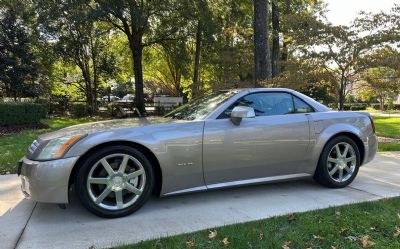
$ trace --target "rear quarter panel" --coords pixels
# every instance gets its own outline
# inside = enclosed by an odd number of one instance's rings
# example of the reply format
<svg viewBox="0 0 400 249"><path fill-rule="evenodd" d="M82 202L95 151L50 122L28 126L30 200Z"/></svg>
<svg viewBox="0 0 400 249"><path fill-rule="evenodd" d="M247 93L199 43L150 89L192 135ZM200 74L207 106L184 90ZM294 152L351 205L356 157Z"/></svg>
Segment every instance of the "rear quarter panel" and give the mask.
<svg viewBox="0 0 400 249"><path fill-rule="evenodd" d="M363 161L364 163L369 161L371 154L375 155L375 151L370 151L376 149L376 141L368 114L369 113L345 112L331 112L319 112L310 114L311 144L311 159L310 167L306 169L309 173L313 173L315 170L321 153L326 143L333 137L341 133L350 133L355 135L360 138L363 143L365 154Z"/></svg>

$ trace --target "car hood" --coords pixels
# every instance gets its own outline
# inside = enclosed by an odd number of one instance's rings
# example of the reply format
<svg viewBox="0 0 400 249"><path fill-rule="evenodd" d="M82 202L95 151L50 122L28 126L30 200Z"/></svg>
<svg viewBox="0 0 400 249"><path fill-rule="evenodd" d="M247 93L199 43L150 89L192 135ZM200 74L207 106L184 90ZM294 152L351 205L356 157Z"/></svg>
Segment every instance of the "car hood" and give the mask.
<svg viewBox="0 0 400 249"><path fill-rule="evenodd" d="M68 127L52 132L44 134L39 136L39 140L49 140L60 137L67 136L81 135L94 133L112 129L117 129L130 128L144 126L166 123L173 122L179 122L178 120L174 120L169 118L157 117L147 117L145 118L141 118L119 119L111 120L95 122L76 125Z"/></svg>

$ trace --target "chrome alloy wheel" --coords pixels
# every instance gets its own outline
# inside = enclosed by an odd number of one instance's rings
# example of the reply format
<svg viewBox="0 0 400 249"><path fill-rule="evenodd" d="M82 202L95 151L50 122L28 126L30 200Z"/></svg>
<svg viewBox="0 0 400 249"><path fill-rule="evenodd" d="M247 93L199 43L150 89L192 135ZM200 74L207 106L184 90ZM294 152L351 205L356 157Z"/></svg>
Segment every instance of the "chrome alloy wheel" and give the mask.
<svg viewBox="0 0 400 249"><path fill-rule="evenodd" d="M128 207L135 203L142 194L146 184L146 173L140 161L128 154L113 154L102 158L92 167L88 175L87 182L87 190L93 202L99 207L110 210L120 210Z"/></svg>
<svg viewBox="0 0 400 249"><path fill-rule="evenodd" d="M334 181L339 182L344 182L351 178L356 168L357 160L356 154L354 148L348 143L344 142L340 142L333 146L328 155L327 162L328 171L329 175Z"/></svg>

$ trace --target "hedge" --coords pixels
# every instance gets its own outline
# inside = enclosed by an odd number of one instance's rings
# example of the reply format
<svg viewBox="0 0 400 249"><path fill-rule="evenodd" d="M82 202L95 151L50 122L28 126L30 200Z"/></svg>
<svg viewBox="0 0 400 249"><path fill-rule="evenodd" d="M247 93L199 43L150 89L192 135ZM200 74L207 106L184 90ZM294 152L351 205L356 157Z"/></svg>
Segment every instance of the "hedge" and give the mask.
<svg viewBox="0 0 400 249"><path fill-rule="evenodd" d="M69 108L72 113L75 117L83 117L88 116L89 112L86 103L82 102L78 102L76 103L70 103L70 108Z"/></svg>
<svg viewBox="0 0 400 249"><path fill-rule="evenodd" d="M17 103L8 102L4 103L0 103L0 126L24 125L25 124L36 124L40 123L40 119L45 118L47 114L47 109L44 105L32 103Z"/></svg>
<svg viewBox="0 0 400 249"><path fill-rule="evenodd" d="M343 110L349 110L354 111L367 110L365 109L369 106L365 103L345 103L343 107Z"/></svg>
<svg viewBox="0 0 400 249"><path fill-rule="evenodd" d="M388 104L385 104L384 106L385 110L400 110L400 104L393 104L391 108L390 109ZM374 103L370 105L373 109L380 110L380 104L378 103Z"/></svg>

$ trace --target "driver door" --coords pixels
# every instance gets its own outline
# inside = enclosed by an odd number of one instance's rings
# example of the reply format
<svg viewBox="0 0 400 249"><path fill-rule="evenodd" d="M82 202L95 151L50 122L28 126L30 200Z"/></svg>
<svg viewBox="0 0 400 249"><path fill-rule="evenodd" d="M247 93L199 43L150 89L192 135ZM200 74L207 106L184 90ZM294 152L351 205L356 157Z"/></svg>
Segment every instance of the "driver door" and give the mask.
<svg viewBox="0 0 400 249"><path fill-rule="evenodd" d="M231 106L215 120L209 120L205 122L203 142L203 166L206 185L253 179L255 182L258 178L289 175L298 173L307 162L310 137L308 118L304 113L295 113L293 97L290 93L276 92L260 92L244 96ZM240 105L246 105L255 109L256 118L243 118L240 125L234 125L229 117L233 107Z"/></svg>

